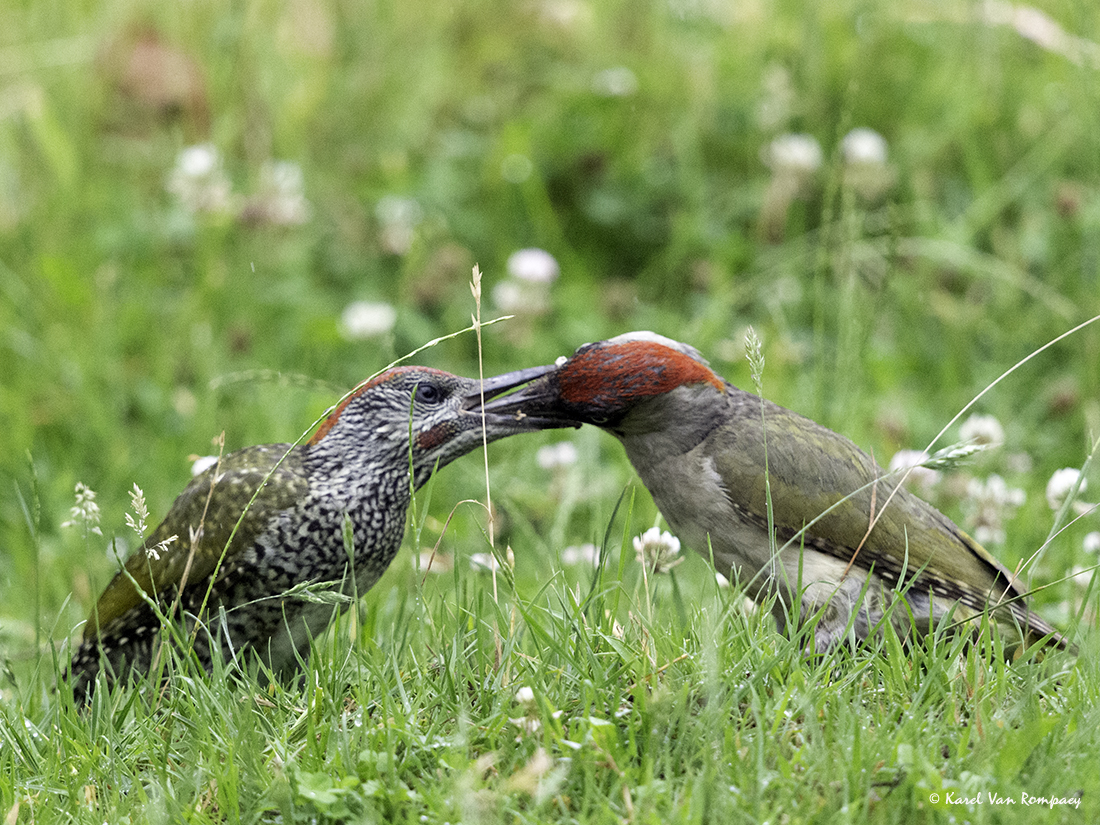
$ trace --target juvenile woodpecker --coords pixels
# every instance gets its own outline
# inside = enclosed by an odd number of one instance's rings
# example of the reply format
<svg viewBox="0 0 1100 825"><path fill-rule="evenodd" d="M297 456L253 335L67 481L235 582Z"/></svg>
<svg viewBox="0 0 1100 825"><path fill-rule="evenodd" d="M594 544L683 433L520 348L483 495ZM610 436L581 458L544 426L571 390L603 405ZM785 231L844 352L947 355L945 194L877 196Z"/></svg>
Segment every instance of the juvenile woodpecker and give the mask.
<svg viewBox="0 0 1100 825"><path fill-rule="evenodd" d="M306 444L266 444L234 451L189 483L165 517L104 590L84 627L83 640L73 655L70 671L75 697L84 699L102 668L108 681L149 670L162 638L159 613L172 616L185 636L193 636L193 650L204 667L210 667L212 645L219 645L227 660L250 648L258 652L274 671L293 671L309 651L309 639L323 631L334 615L334 606L287 592L306 583L326 584L348 595L365 593L381 576L399 548L412 491L424 484L435 470L487 442L542 426L536 417L521 421L510 415L482 413L482 402L546 372L545 368L522 370L479 382L424 367L398 367L362 384L341 402Z"/></svg>
<svg viewBox="0 0 1100 825"><path fill-rule="evenodd" d="M565 426L591 423L615 435L670 526L688 546L714 561L719 572L737 575L754 601L775 592L774 615L782 629L790 617L800 622L817 615L814 644L823 651L847 636L865 639L886 616L904 638L914 625L923 634L950 611L957 622L987 612L1028 644L1048 636L1052 645L1065 649L1067 641L1025 605L1025 584L948 518L907 490L848 439L800 415L741 390L716 375L693 347L649 333L633 333L582 347L556 369L512 395L485 405L488 411ZM765 473L769 483L777 553L770 539Z"/></svg>

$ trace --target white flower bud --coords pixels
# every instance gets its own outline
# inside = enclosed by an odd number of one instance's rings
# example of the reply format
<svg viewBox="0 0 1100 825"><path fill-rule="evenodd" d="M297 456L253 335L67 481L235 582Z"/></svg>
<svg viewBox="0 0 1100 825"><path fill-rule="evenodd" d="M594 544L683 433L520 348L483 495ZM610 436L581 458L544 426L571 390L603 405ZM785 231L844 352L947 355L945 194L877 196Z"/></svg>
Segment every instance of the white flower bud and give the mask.
<svg viewBox="0 0 1100 825"><path fill-rule="evenodd" d="M1063 468L1056 471L1049 480L1046 489L1046 498L1051 509L1056 511L1060 509L1068 495L1080 477L1080 471L1075 468ZM1077 493L1083 494L1087 487L1087 480L1082 479Z"/></svg>

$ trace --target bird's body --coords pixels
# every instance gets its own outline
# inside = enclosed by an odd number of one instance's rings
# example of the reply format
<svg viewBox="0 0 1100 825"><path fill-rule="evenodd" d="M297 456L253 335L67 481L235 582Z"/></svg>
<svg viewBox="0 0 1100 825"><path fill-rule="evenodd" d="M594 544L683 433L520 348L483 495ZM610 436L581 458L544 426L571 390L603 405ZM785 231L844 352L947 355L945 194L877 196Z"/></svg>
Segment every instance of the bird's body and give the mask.
<svg viewBox="0 0 1100 825"><path fill-rule="evenodd" d="M850 440L802 416L735 387L717 376L691 347L648 334L636 333L583 347L557 369L512 396L487 406L495 411L558 419L558 424L593 423L615 435L670 526L688 546L714 561L719 572L736 574L754 600L776 593L775 614L780 624L815 617L815 645L824 650L847 635L866 639L885 618L903 634L926 630L949 612L959 621L989 610L999 624L1021 628L1029 642L1051 634L1055 645L1065 645L1054 629L1026 608L1023 583L942 513L903 488ZM768 494L776 542L769 535Z"/></svg>
<svg viewBox="0 0 1100 825"><path fill-rule="evenodd" d="M77 696L86 694L105 660L110 678L148 670L161 644L161 615L169 616L178 602L181 632L193 636L193 651L205 668L210 666L212 644L219 645L227 661L251 647L276 671L292 671L308 653L309 640L325 629L342 600L310 598L293 588L311 583L340 589L347 596L365 593L383 573L399 548L412 491L425 482L434 470L484 443L536 426L489 414L482 419L480 401L545 371L529 370L485 380L484 384L435 370L408 367L392 370L362 385L337 408L307 444L265 444L232 452L189 483L164 519L103 592L85 627L83 640L73 657L71 671Z"/></svg>

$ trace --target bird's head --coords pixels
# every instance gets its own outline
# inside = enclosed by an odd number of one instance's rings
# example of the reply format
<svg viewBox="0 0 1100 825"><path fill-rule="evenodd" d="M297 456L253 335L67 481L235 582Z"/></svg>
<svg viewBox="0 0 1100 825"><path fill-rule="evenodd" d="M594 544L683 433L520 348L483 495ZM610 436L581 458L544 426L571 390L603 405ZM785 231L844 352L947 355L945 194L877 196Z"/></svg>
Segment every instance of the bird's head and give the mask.
<svg viewBox="0 0 1100 825"><path fill-rule="evenodd" d="M509 435L543 428L546 424L534 416L527 419L482 408L481 404L544 374L554 367L539 367L521 370L481 380L464 378L435 369L409 366L391 369L362 384L349 394L320 425L308 444L309 453L317 459L353 464L355 458L412 461L418 483L422 483L431 472L481 445Z"/></svg>
<svg viewBox="0 0 1100 825"><path fill-rule="evenodd" d="M519 391L486 405L485 409L499 415L510 415L520 422L531 416L541 428L591 423L622 437L660 431L667 432L681 424L695 424L690 419L700 409L699 401L709 396L724 396L728 390L725 382L710 369L705 359L691 346L648 332L632 332L611 339L582 346L569 358Z"/></svg>

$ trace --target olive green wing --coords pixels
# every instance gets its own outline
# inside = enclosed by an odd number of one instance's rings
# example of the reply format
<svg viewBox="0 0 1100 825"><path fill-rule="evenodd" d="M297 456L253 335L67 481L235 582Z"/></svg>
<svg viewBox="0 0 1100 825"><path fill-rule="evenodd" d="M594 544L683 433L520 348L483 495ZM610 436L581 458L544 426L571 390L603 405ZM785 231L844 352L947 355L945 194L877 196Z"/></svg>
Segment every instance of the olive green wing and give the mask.
<svg viewBox="0 0 1100 825"><path fill-rule="evenodd" d="M933 592L979 611L1003 599L1014 600L1009 608L1023 623L1044 634L1053 630L1028 611L1022 599L1024 590L1020 580L938 510L897 485L898 477L891 477L850 440L782 407L765 402L767 429L767 463L775 523L782 541L790 539L865 569L874 568L909 581L919 574L920 586L932 586ZM734 433L723 433L735 443L712 453L717 457L717 469L734 504L756 513L766 513L764 437L758 398L748 395L732 402L753 406L737 418L745 423Z"/></svg>
<svg viewBox="0 0 1100 825"><path fill-rule="evenodd" d="M213 573L228 543L227 559L247 547L261 534L276 515L303 497L308 489L308 478L302 463L300 449L282 443L242 449L222 458L220 467L211 468L193 479L175 501L162 523L148 535L143 546L132 553L101 595L85 626L84 640L94 639L99 631L144 602L142 593L155 600L162 594L173 591L181 582L192 551L192 534L197 538L186 582L197 583ZM266 480L267 484L249 508L249 501Z"/></svg>

